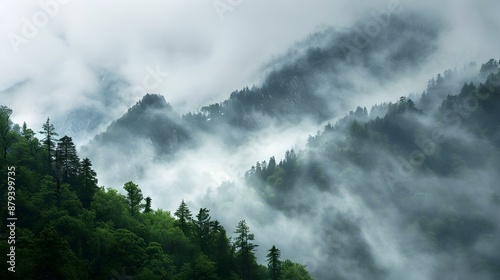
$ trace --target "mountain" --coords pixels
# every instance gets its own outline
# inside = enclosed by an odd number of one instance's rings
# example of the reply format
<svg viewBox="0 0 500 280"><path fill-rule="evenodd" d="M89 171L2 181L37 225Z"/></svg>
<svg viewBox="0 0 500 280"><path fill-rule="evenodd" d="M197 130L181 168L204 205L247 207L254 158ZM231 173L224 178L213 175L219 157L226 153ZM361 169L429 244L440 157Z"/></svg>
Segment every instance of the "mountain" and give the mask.
<svg viewBox="0 0 500 280"><path fill-rule="evenodd" d="M289 150L278 163L274 156L267 161L258 162L245 174L243 190L238 188L238 182L225 182L202 198L210 209L230 215L243 208L246 216L256 224L261 237L268 237L279 244L290 235L294 241L286 246L271 246L267 268L256 261L254 237L245 219L237 223L234 242L227 235L222 221L212 220L209 208L201 208L194 218L184 200L173 215L161 209L152 210L150 197L144 199L141 188L132 182L124 183L125 196L112 189L99 188L96 174L89 159L80 160L70 137L62 137L55 147L36 138L33 130L15 125L10 121L11 109L1 105L0 124L6 133L0 138L4 153L0 174L9 179L3 182L3 196L15 197L15 206L1 210L3 218L16 215L15 230L6 227L18 242L15 247L2 241L2 248L9 252L4 259L21 279L44 275L49 278L104 279L134 275L142 279L197 279L208 275L212 279L266 279L274 269L291 279L489 279L500 278L500 218L500 192L498 188L500 156L500 61L492 59L481 66L480 73L470 81L456 85L462 78L459 72L452 71L430 80L428 89L414 101L408 97L374 106L371 110L359 107L334 124L327 124L322 132L309 137L307 148L299 151ZM171 137L169 143L193 141L184 134L178 124L182 119L160 95L147 95L109 128L118 138L104 141L123 141L135 131L149 139L156 137ZM172 127L168 130L180 132L159 136L154 128L141 126L143 122ZM280 262L280 250L291 252L300 263L287 260ZM15 259L26 259L25 265L15 267ZM259 196L266 205L255 203L253 195ZM54 129L47 119L46 132ZM250 204L233 203L239 199ZM7 233L1 232L2 239L7 239Z"/></svg>
<svg viewBox="0 0 500 280"><path fill-rule="evenodd" d="M51 118L58 129L60 134L69 136L73 138L78 146L88 143L93 137L108 126L114 119L115 111L122 113L122 103L129 104L122 95L123 89L130 85L122 77L109 71L95 70L99 81L95 90L90 94L93 98L89 104L83 104L79 106L65 110L56 115L51 114Z"/></svg>
<svg viewBox="0 0 500 280"><path fill-rule="evenodd" d="M10 202L1 208L0 216L10 222L0 230L0 247L5 253L0 258L5 265L0 272L1 279L174 279L182 280L201 279L257 279L268 280L272 270L257 262L255 236L244 219L239 221L235 228L238 234L233 242L219 221L212 218L209 208L201 208L194 216L183 199L175 213L152 207L152 197L144 196L140 187L131 180L123 184L125 195L112 188L98 187L98 180L89 158L80 159L71 137L65 135L55 144L50 135L56 136L54 127L48 119L43 128L46 136L45 140L36 138L34 131L25 124L21 127L10 120L12 109L2 105L0 109L1 144L2 150L0 176L7 179L0 182L0 195ZM305 266L287 259L282 262L279 249L273 246L269 250L273 257L272 266L281 273L296 279L313 280ZM166 102L156 96L147 96L123 118L135 119L134 111L168 109Z"/></svg>
<svg viewBox="0 0 500 280"><path fill-rule="evenodd" d="M496 279L500 277L499 263L500 237L498 214L500 201L497 183L500 179L497 168L500 163L500 77L498 60L492 59L479 68L472 64L460 70L448 70L429 80L426 90L421 94L411 94L366 109L352 104L382 85L389 85L404 77L411 77L433 53L441 28L439 24L415 16L403 17L390 16L392 23L384 27L379 36L370 37L363 45L356 44L363 36L359 28L348 30L325 29L296 44L289 52L263 68L262 84L233 91L227 99L181 116L159 95L148 94L125 114L88 144L85 151L117 181L124 175L151 183L160 196L180 196L195 190L207 191L194 200L218 213L222 223L230 223L232 214L244 211L248 218L284 240L276 241L278 246L291 248L316 279ZM302 123L317 125L331 120L352 108L357 108L308 139L307 149L287 151L281 159L276 155L256 163L239 180L218 182L215 189L197 188L197 184L214 186L213 175L205 176L204 170L216 165L230 166L240 158L238 150L251 150L252 155L270 145L282 146L281 139L258 141L269 127L278 127L275 137L281 137L280 132L292 127L294 133L303 133ZM218 175L227 173L225 168Z"/></svg>
<svg viewBox="0 0 500 280"><path fill-rule="evenodd" d="M450 70L444 79L440 74L429 82L429 88L416 101L402 96L399 101L375 106L371 114L359 107L333 125L329 123L319 135L309 137L308 147L300 151L288 150L283 159L278 162L273 158L256 163L245 175L246 185L258 193L271 207L290 217L302 217L306 222L301 226L313 229L319 241L306 255L314 259L311 274L318 279L404 279L410 270L413 279L498 279L500 275L500 222L498 214L500 210L499 172L500 151L500 63L493 59L482 65L480 73L473 79L483 82L455 84L457 74ZM406 269L402 271L386 263L419 267L425 263L433 265L420 269ZM419 109L418 104L426 106L427 110ZM427 106L430 99L436 106ZM449 93L445 96L439 95L442 91ZM384 111L382 117L374 113ZM462 88L457 91L449 91L457 87ZM390 254L392 261L386 259Z"/></svg>
<svg viewBox="0 0 500 280"><path fill-rule="evenodd" d="M351 30L337 30L333 28L327 28L310 36L290 49L285 55L273 61L261 70L266 74L261 86L248 87L232 92L227 100L202 107L198 112L189 112L180 118L173 112L171 107L164 104L154 111L142 109L137 105L130 109L122 118L110 125L106 131L95 137L83 151L97 151L99 147L113 145L120 139L120 148L127 158L138 142L153 146L157 157L162 158L173 156L186 143L193 143L205 138L204 134L217 135L226 145L237 146L246 143L250 133L274 125L289 127L308 119L318 124L331 119L347 109L367 88L360 88L361 81L370 86L374 79L381 83L397 79L419 67L435 48L434 43L439 34L439 25L414 15L388 16L383 28L377 36L369 36L356 27ZM145 103L144 99L155 99L160 105L162 97L147 94L140 103ZM362 26L367 23L362 21L355 26ZM364 38L364 43L359 45L359 38ZM96 158L95 153L88 156ZM351 53L354 47L358 51Z"/></svg>
<svg viewBox="0 0 500 280"><path fill-rule="evenodd" d="M96 136L95 141L102 143L100 144L120 145L120 148L128 148L133 149L137 137L150 140L160 154L169 154L174 152L183 143L189 139L187 133L180 123L181 119L179 115L174 112L172 107L165 100L163 96L147 94L124 114L121 118L112 123L107 129L106 133L103 133Z"/></svg>

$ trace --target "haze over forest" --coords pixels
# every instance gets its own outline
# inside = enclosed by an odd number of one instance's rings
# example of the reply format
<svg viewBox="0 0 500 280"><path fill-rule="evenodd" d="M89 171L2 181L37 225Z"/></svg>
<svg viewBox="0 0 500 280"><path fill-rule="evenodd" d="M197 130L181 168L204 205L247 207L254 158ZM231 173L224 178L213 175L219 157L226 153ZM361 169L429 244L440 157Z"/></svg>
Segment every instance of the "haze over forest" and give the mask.
<svg viewBox="0 0 500 280"><path fill-rule="evenodd" d="M0 28L5 35L0 45L2 65L0 84L2 166L17 165L20 184L20 220L38 216L40 220L20 222L20 238L36 240L20 254L32 257L30 264L21 270L28 277L93 278L110 279L120 268L138 279L384 279L500 279L500 196L498 167L500 163L500 45L498 12L500 4L495 1L362 1L355 5L347 1L218 1L189 4L179 1L128 4L116 1L64 1L53 1L46 25L38 26L35 14L47 11L44 5L7 1L0 3L0 16L8 19ZM61 241L61 254L70 256L60 270L50 270L41 252L49 238ZM274 248L281 250L280 270L267 265ZM255 248L239 242L244 227L249 226ZM121 261L117 250L125 243L136 249ZM58 135L52 147L47 139L51 124ZM131 194L139 189L141 196L136 205ZM69 157L64 147L74 147L74 158ZM185 222L185 206L193 213ZM75 236L76 228L85 229L85 234Z"/></svg>

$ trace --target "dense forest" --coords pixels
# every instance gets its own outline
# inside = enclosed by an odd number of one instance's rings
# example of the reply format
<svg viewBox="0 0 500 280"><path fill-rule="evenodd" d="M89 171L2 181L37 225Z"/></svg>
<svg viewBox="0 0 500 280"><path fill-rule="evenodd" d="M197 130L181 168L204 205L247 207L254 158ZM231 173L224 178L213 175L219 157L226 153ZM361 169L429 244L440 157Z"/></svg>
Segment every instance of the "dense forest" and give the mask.
<svg viewBox="0 0 500 280"><path fill-rule="evenodd" d="M4 68L0 80L0 250L0 279L30 279L315 280L500 280L500 35L500 1L398 1L294 1L250 1L236 0L188 1L5 1L0 6L5 43L0 45Z"/></svg>
<svg viewBox="0 0 500 280"><path fill-rule="evenodd" d="M369 85L373 79L381 83L403 76L408 70L408 66L415 67L431 54L435 47L433 41L439 35L440 25L415 15L403 17L392 15L386 21L393 23L386 26L382 35L371 39L353 58L346 61L346 43L359 36L356 30L337 29L330 27L312 34L289 49L287 53L270 62L261 70L263 77L260 86L246 86L230 93L227 99L201 107L198 111L190 112L180 115L166 101L164 97L149 93L133 106L119 119L110 124L106 130L95 137L87 146L83 153L89 154L97 162L106 162L105 158L100 158L104 150L111 149L119 145L119 151L126 159L133 160L135 148L131 143L146 141L155 148L156 157L161 159L170 158L180 150L200 143L200 139L217 135L226 145L235 146L245 144L250 134L272 125L296 125L305 119L310 119L318 123L337 117L340 112L350 109L354 99L360 98L353 93L363 94L358 85L365 83ZM85 118L93 119L96 114L85 114Z"/></svg>
<svg viewBox="0 0 500 280"><path fill-rule="evenodd" d="M289 150L279 162L273 157L256 163L245 175L246 184L255 189L268 204L290 216L301 214L313 216L318 212L315 193L324 196L331 194L336 197L353 196L360 199L370 212L371 218L380 222L389 220L397 226L397 237L405 258L413 258L420 255L441 255L438 267L430 269L431 274L419 279L500 279L500 247L498 225L500 206L499 176L500 156L500 73L497 61L492 59L482 66L478 79L484 79L478 84L464 83L458 93L450 90L455 74L451 71L430 80L427 90L416 101L402 96L399 101L380 104L369 110L359 107L334 124L327 124L322 132L309 137L307 149L297 151ZM391 272L380 264L363 234L362 220L353 218L352 214L333 205L323 207L330 209L330 215L321 218L322 239L332 238L325 246L326 262L340 264L336 269L314 273L324 279L387 279ZM356 267L356 273L338 273L345 266ZM453 274L460 278L443 278Z"/></svg>
<svg viewBox="0 0 500 280"><path fill-rule="evenodd" d="M243 179L246 187L255 190L268 205L290 217L301 215L315 216L318 208L327 207L330 215L320 217L322 225L317 232L318 240L325 240L323 264L332 262L332 267L315 268L313 275L319 279L340 279L355 278L386 279L391 273L380 264L363 234L363 223L335 206L318 204L316 194L344 197L346 192L359 198L374 218L391 220L405 236L400 239L405 257L411 258L423 253L434 255L445 254L440 262L440 273L461 269L487 279L500 277L497 214L500 209L500 196L497 183L500 179L497 168L500 164L500 71L498 62L492 59L482 65L478 76L464 78L459 71L448 70L429 81L427 88L421 95L402 96L398 101L379 104L369 109L358 107L333 124L328 124L315 135L309 136L307 147L298 151L291 149L279 160L274 157L258 162L247 171ZM99 185L90 158L80 158L71 137L59 136L49 118L38 133L44 137L38 140L35 132L26 125L16 125L10 119L12 110L2 105L0 112L1 176L6 179L1 181L4 201L15 192L15 275L2 268L2 278L27 279L120 279L127 276L136 279L312 279L307 266L281 257L281 250L275 246L266 250L268 259L258 262L255 253L258 246L246 220L241 220L230 234L204 207L193 213L182 199L176 211L154 210L152 199L134 182L125 182L121 191ZM120 136L107 139L111 144L126 136L118 129L124 126L133 127L138 134L155 139L151 144L164 140L172 145L155 147L167 153L173 151L182 141L191 142L188 132L192 126L182 126L186 119L195 118L196 114L178 116L161 95L148 94L113 125L101 137ZM222 107L211 105L199 117L211 119L224 115ZM8 241L10 229L2 225L2 251L8 252L12 250ZM168 128L164 130L152 130L142 127L143 122ZM11 209L4 205L1 214L2 219L9 217ZM234 182L224 182L220 189L234 188ZM341 267L353 268L354 274L343 272ZM397 218L391 217L391 211L397 211Z"/></svg>
<svg viewBox="0 0 500 280"><path fill-rule="evenodd" d="M241 220L234 228L235 239L229 238L224 227L210 216L210 210L203 207L193 214L183 199L174 213L160 209L154 210L152 199L145 196L139 186L132 182L124 183L122 192L98 185L97 175L89 158L80 159L71 137L65 136L59 138L54 126L48 118L40 132L44 139L38 139L35 132L26 125L13 124L10 118L13 111L3 105L0 109L0 123L2 155L0 159L1 194L3 203L0 215L5 222L8 217L16 217L14 235L6 223L2 223L1 234L2 267L0 278L5 279L312 279L304 266L289 260L282 260L280 250L274 246L268 249L267 260L259 260L267 265L259 264L254 254L258 246L254 235L245 220ZM8 266L11 252L15 253L15 262ZM7 201L12 202L7 208Z"/></svg>
<svg viewBox="0 0 500 280"><path fill-rule="evenodd" d="M481 66L480 73L465 82L458 71L449 70L430 80L427 89L420 95L401 97L398 101L379 104L369 109L358 107L334 124L327 124L321 132L309 137L307 148L299 151L289 150L279 162L275 157L258 162L245 173L244 180L247 187L255 190L271 207L288 215L315 215L318 206L313 193L343 197L346 191L358 197L375 217L383 218L396 208L398 215L396 223L403 235L405 255L410 258L421 253L455 255L454 260L442 259L440 266L443 273L460 267L473 275L482 275L487 279L500 277L498 231L495 213L500 210L499 175L495 170L500 163L500 78L499 63L492 59ZM267 249L265 265L258 262L255 255L258 245L245 219L234 227L234 239L230 238L222 224L210 216L210 210L203 207L193 214L183 199L174 213L152 207L153 201L133 182L125 182L121 191L97 185L97 175L89 158L80 158L71 137L59 136L49 118L39 132L41 139L24 123L21 127L10 120L12 110L2 105L0 112L1 176L6 179L1 181L4 201L15 192L13 208L2 206L1 218L6 220L11 210L15 209L15 275L2 268L2 278L27 279L120 279L127 276L136 279L312 279L305 265L281 258L281 250L275 246ZM362 233L362 223L331 205L330 215L324 217L317 237L330 242L331 236L343 242L324 245L325 261L334 264L331 268L315 269L314 275L322 279L347 279L339 266L350 267L356 270L354 278L386 279L390 273L379 264ZM135 127L140 134L170 143L189 140L188 127L182 127L183 118L193 118L197 115L177 116L162 96L148 94L115 123ZM2 225L2 251L13 252L8 241L10 229ZM141 127L141 122L154 122L156 126L167 126L170 134ZM215 105L210 107L204 117L214 118ZM221 188L232 188L234 183L226 181ZM153 113L168 110L169 115ZM117 129L115 133L99 136L121 135Z"/></svg>

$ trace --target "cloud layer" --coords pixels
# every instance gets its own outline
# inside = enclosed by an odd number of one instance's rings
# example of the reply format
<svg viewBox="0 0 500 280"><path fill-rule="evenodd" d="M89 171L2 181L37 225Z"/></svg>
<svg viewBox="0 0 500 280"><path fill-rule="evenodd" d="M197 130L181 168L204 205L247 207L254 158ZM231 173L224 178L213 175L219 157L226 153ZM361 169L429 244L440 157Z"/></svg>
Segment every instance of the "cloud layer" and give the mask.
<svg viewBox="0 0 500 280"><path fill-rule="evenodd" d="M178 112L196 111L202 105L223 100L232 90L261 82L260 68L273 57L279 57L295 42L300 40L320 26L348 27L361 18L385 9L391 5L399 5L402 10L417 10L437 14L444 19L449 29L439 42L439 49L431 61L416 77L404 81L386 91L418 91L429 75L451 67L459 67L473 60L480 61L493 57L500 40L494 35L500 24L494 13L499 4L495 1L443 1L438 4L428 1L367 1L354 5L347 1L316 1L312 3L304 1L229 1L234 5L220 16L213 3L224 2L207 0L190 3L183 1L149 1L138 3L124 3L120 1L76 1L48 0L26 3L10 0L1 2L0 15L4 20L0 26L0 55L1 65L0 102L14 109L13 119L18 122L26 121L31 127L40 127L45 117L50 116L57 121L68 118L67 114L83 106L97 108L103 114L101 122L105 125L122 114L147 92L162 93ZM168 75L144 86L144 80L150 76L151 68ZM387 99L387 94L380 92L362 103L374 103ZM119 86L109 88L105 77L113 77Z"/></svg>

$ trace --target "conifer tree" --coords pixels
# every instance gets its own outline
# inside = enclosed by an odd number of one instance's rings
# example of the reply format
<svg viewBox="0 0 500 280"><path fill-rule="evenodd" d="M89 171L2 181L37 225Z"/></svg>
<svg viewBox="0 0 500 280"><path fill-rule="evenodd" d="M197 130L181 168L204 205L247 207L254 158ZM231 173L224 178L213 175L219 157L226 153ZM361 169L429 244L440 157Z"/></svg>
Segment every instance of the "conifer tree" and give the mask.
<svg viewBox="0 0 500 280"><path fill-rule="evenodd" d="M83 206L88 209L90 206L92 199L94 195L98 190L98 183L97 176L96 172L92 168L92 164L90 159L86 158L81 161L80 165L79 178L79 187L77 193Z"/></svg>
<svg viewBox="0 0 500 280"><path fill-rule="evenodd" d="M144 206L144 205L140 203L142 202L143 198L142 192L138 185L133 183L132 181L125 183L124 188L127 192L127 199L131 215L134 216L139 213L139 212Z"/></svg>
<svg viewBox="0 0 500 280"><path fill-rule="evenodd" d="M244 279L242 280L252 279L252 268L256 266L256 259L254 254L255 248L259 246L252 243L254 239L254 234L251 234L248 226L245 220L243 220L238 223L235 233L237 234L234 245L236 250L237 259L240 266L240 276Z"/></svg>
<svg viewBox="0 0 500 280"><path fill-rule="evenodd" d="M78 175L80 164L80 160L77 153L75 145L73 142L72 138L65 135L65 136L58 140L56 151L56 166L58 171L62 176L62 182L72 183L73 179Z"/></svg>
<svg viewBox="0 0 500 280"><path fill-rule="evenodd" d="M184 234L188 236L190 227L189 223L190 223L192 219L192 215L186 203L185 203L183 199L179 207L174 214L178 219L178 223L180 228L184 233Z"/></svg>
<svg viewBox="0 0 500 280"><path fill-rule="evenodd" d="M280 273L281 269L281 263L280 259L281 253L279 249L278 249L273 245L268 254L267 255L268 266L268 270L272 280L278 280L279 278Z"/></svg>
<svg viewBox="0 0 500 280"><path fill-rule="evenodd" d="M196 216L196 220L193 220L194 228L194 232L199 246L202 253L208 254L209 237L211 229L211 218L209 214L210 210L205 208L201 208Z"/></svg>
<svg viewBox="0 0 500 280"><path fill-rule="evenodd" d="M10 117L12 113L12 109L9 108L5 106L0 106L0 142L2 150L2 157L5 161L7 157L7 151L11 143L11 138L10 140L9 134L11 130L11 122Z"/></svg>
<svg viewBox="0 0 500 280"><path fill-rule="evenodd" d="M151 202L152 200L149 196L145 198L146 204L145 202L145 206L144 213L148 213L152 212L151 206Z"/></svg>
<svg viewBox="0 0 500 280"><path fill-rule="evenodd" d="M52 166L53 160L55 156L55 144L54 137L59 135L55 132L55 130L54 125L50 123L50 118L47 118L47 121L43 124L42 128L43 130L38 132L41 134L45 136L42 141L44 147L47 152L47 160L49 173L54 174L50 171L52 170Z"/></svg>

